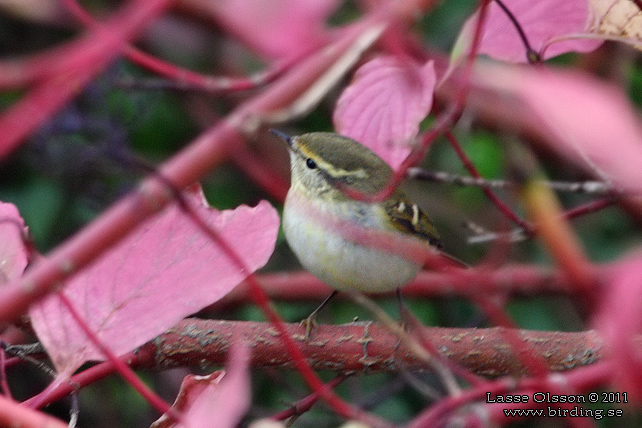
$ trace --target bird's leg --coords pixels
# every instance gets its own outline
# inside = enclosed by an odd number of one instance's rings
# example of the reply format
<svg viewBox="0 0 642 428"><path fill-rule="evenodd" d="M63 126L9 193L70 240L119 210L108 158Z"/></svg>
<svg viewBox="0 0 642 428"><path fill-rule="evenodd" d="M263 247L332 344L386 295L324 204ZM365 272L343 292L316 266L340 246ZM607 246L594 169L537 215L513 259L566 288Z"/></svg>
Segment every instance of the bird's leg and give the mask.
<svg viewBox="0 0 642 428"><path fill-rule="evenodd" d="M309 339L311 331L316 325L316 318L318 314L327 304L330 300L338 294L338 290L334 290L310 315L300 323L305 326L305 341L307 342Z"/></svg>
<svg viewBox="0 0 642 428"><path fill-rule="evenodd" d="M407 313L407 309L404 304L400 288L396 288L396 293L398 304L400 321L401 325L404 329L405 330L407 330L408 323L406 321L408 318Z"/></svg>

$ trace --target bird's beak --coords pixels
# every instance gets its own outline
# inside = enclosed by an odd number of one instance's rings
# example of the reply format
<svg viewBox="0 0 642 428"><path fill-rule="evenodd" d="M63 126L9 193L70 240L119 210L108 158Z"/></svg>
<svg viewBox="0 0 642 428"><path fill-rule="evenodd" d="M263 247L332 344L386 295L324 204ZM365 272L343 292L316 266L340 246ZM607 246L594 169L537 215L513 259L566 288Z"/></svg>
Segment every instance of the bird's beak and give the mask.
<svg viewBox="0 0 642 428"><path fill-rule="evenodd" d="M274 129L270 129L270 132L277 136L283 142L287 144L288 149L293 150L293 139L288 135L278 130Z"/></svg>

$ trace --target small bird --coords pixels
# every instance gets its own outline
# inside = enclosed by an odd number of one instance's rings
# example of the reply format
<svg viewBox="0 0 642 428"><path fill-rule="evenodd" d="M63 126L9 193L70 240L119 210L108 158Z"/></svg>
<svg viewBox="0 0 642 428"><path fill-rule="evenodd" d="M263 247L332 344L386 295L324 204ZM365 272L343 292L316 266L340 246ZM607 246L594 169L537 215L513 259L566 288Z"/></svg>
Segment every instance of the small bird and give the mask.
<svg viewBox="0 0 642 428"><path fill-rule="evenodd" d="M373 195L385 188L393 178L394 173L390 166L373 151L356 141L335 133L317 132L291 137L279 131L270 130L288 145L291 164L291 185L285 201L283 213L283 229L288 243L304 268L335 290L305 321L307 339L316 315L338 291L355 291L374 293L396 290L401 305L400 289L414 278L424 265L417 259L403 253L403 247L393 251L347 236L337 225L344 225L357 231L371 232L386 241L398 238L410 239L426 248L444 248L429 217L399 189L382 201L371 202L354 199L346 195L347 188L365 195Z"/></svg>

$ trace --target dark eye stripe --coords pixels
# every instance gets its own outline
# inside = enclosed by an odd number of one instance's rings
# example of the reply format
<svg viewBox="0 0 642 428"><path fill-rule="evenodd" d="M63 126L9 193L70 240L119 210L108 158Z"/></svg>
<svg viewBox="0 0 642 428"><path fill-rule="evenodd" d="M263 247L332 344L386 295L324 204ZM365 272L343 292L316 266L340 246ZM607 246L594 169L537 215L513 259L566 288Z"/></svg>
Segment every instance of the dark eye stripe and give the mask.
<svg viewBox="0 0 642 428"><path fill-rule="evenodd" d="M317 165L315 161L310 158L307 158L306 161L306 165L309 169L313 169L317 168Z"/></svg>

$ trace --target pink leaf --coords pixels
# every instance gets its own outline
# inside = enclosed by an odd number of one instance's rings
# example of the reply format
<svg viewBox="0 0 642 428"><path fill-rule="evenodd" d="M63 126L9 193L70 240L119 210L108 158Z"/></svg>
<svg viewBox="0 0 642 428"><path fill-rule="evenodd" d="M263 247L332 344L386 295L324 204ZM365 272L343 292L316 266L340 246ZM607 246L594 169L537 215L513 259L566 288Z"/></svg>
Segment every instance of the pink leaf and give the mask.
<svg viewBox="0 0 642 428"><path fill-rule="evenodd" d="M17 209L12 203L0 203L0 285L10 280L20 277L27 265L28 259L28 253L24 245L22 238L22 233L26 231L23 219L21 218Z"/></svg>
<svg viewBox="0 0 642 428"><path fill-rule="evenodd" d="M195 208L199 216L219 234L243 260L249 271L241 271L222 249L197 227L189 217L175 204L141 226L92 265L74 277L63 290L87 322L88 327L115 353L119 355L130 351L155 337L185 317L220 299L252 272L266 263L274 248L280 218L274 208L264 201L253 208L242 206L234 210L219 212L207 206L201 198L188 195L188 200ZM103 355L88 339L54 294L31 309L30 313L34 329L59 371L74 369L87 360L103 360Z"/></svg>
<svg viewBox="0 0 642 428"><path fill-rule="evenodd" d="M639 50L642 49L642 11L639 6L639 2L628 0L588 0L594 16L594 33L629 44Z"/></svg>
<svg viewBox="0 0 642 428"><path fill-rule="evenodd" d="M221 381L225 375L225 371L220 370L205 376L188 375L184 378L176 398L172 406L172 410L179 414L187 413L194 403L200 396L208 386L212 386L216 387ZM163 414L161 417L151 424L150 428L171 428L177 425L167 414Z"/></svg>
<svg viewBox="0 0 642 428"><path fill-rule="evenodd" d="M516 19L525 34L530 45L544 60L568 52L588 52L594 50L602 44L602 40L572 39L556 41L559 37L589 32L592 22L587 0L537 0L504 0L503 2ZM527 50L516 28L505 13L495 2L491 2L487 10L487 15L479 50L479 54L485 54L495 59L517 63L527 62ZM458 58L468 50L477 25L478 13L475 13L465 24L453 51L453 57Z"/></svg>
<svg viewBox="0 0 642 428"><path fill-rule="evenodd" d="M337 0L319 0L311 1L289 0L219 0L204 3L217 18L221 25L257 52L272 58L289 59L311 51L326 41L328 37L324 24L325 19L335 10L338 4Z"/></svg>
<svg viewBox="0 0 642 428"><path fill-rule="evenodd" d="M227 371L219 385L208 385L194 401L188 412L184 416L182 427L187 428L198 428L212 426L219 428L235 428L249 408L251 392L249 370L249 350L245 345L236 343L231 349L227 364Z"/></svg>
<svg viewBox="0 0 642 428"><path fill-rule="evenodd" d="M412 143L419 130L419 124L428 114L432 105L434 88L436 79L432 60L422 66L411 60L389 56L376 58L362 65L356 72L353 82L344 90L339 99L333 117L335 128L339 133L359 141L374 151L394 168L398 167L408 155L412 147Z"/></svg>
<svg viewBox="0 0 642 428"><path fill-rule="evenodd" d="M638 338L642 328L642 312L640 304L642 300L642 255L638 253L637 255L618 265L615 269L612 276L603 292L605 298L596 321L596 326L601 332L607 343L610 354L615 363L614 371L617 388L630 393L633 399L642 400L642 355Z"/></svg>
<svg viewBox="0 0 642 428"><path fill-rule="evenodd" d="M621 89L613 85L602 82L585 74L571 71L559 71L542 67L534 69L521 67L494 65L479 68L480 72L476 74L477 83L492 88L507 98L518 97L528 108L528 115L551 137L546 139L553 148L567 155L569 159L584 166L606 181L612 181L623 190L637 190L642 182L642 170L640 162L642 158L642 126L638 115Z"/></svg>

